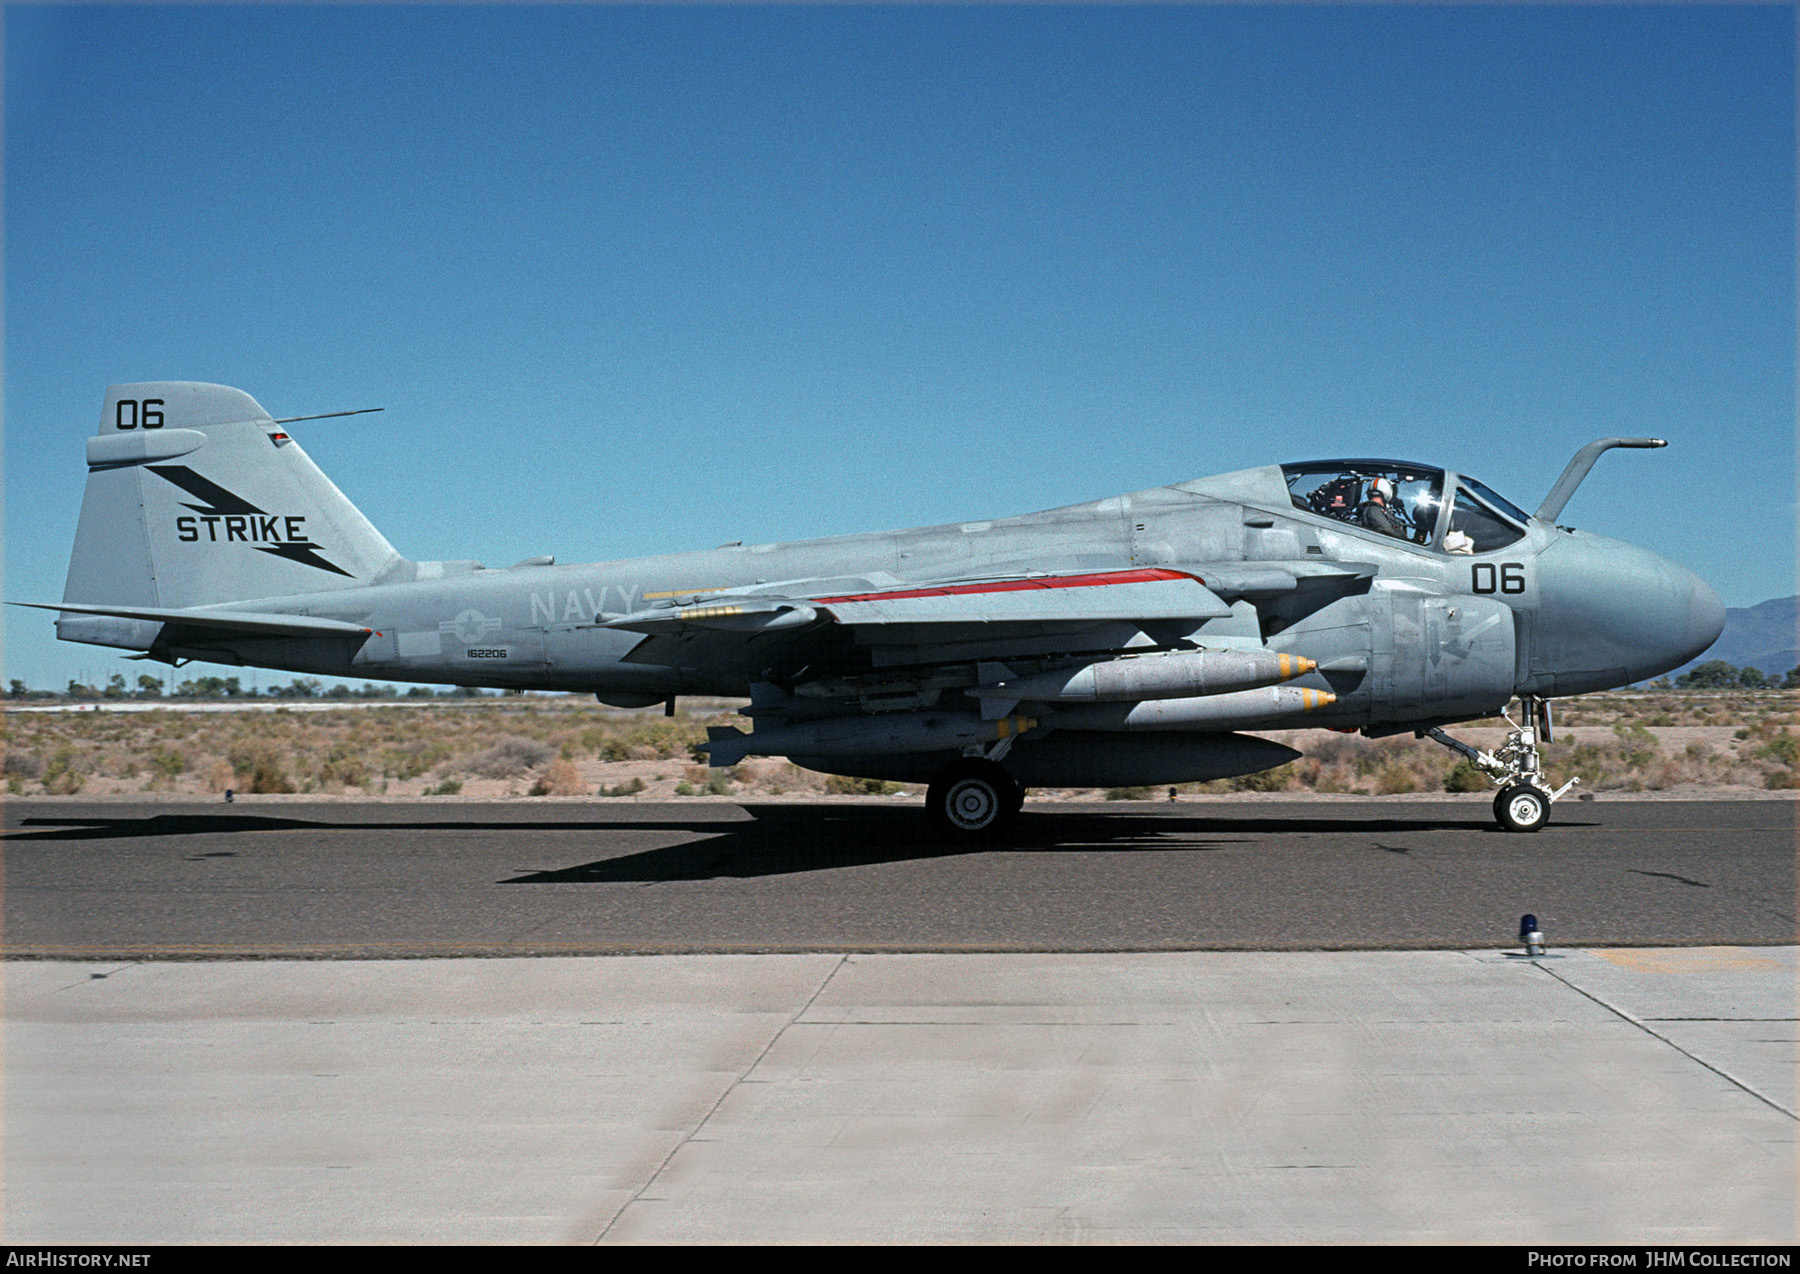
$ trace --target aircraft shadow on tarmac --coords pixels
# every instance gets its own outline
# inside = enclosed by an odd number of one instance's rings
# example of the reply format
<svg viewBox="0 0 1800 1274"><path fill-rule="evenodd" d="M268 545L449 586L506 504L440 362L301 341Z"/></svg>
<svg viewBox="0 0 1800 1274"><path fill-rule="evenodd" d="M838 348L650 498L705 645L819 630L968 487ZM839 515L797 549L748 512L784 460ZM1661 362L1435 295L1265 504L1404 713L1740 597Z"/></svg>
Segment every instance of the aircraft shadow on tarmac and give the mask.
<svg viewBox="0 0 1800 1274"><path fill-rule="evenodd" d="M560 820L519 818L323 819L240 813L170 813L139 817L35 817L23 819L7 838L15 842L212 837L246 833L366 831L372 833L480 832L524 840L539 835L687 834L677 843L600 858L574 866L521 872L497 884L632 883L780 875L995 852L1209 852L1257 839L1273 845L1286 837L1352 836L1345 849L1367 849L1367 837L1411 833L1499 833L1479 805L1449 817L1436 810L1411 818L1303 815L1219 816L1170 809L1097 811L1028 806L1005 841L972 844L938 839L916 807L795 803L695 808L691 816L668 819L633 818L625 808L615 817Z"/></svg>
<svg viewBox="0 0 1800 1274"><path fill-rule="evenodd" d="M1469 818L1420 818L1208 817L1167 812L1026 810L1005 840L982 844L939 839L917 809L793 804L745 806L752 820L685 825L703 838L557 869L528 872L499 882L509 884L588 883L644 883L793 874L899 862L1000 853L1123 852L1212 852L1257 840L1272 843L1286 836L1353 836L1345 851L1362 852L1371 847L1367 837L1396 833L1503 833L1473 811ZM1374 848L1403 853L1408 850L1377 842ZM684 824L640 824L670 830Z"/></svg>

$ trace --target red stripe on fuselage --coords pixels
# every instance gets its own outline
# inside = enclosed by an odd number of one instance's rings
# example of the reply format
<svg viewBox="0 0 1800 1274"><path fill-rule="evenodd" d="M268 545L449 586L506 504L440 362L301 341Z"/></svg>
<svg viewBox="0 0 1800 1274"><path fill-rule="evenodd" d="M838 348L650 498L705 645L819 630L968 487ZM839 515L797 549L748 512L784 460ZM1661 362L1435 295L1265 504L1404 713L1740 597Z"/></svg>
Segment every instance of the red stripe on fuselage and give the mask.
<svg viewBox="0 0 1800 1274"><path fill-rule="evenodd" d="M1190 573L1161 568L1138 569L1082 575L990 582L811 599L818 604L846 603L1045 589L1090 587L1187 579L1203 582Z"/></svg>

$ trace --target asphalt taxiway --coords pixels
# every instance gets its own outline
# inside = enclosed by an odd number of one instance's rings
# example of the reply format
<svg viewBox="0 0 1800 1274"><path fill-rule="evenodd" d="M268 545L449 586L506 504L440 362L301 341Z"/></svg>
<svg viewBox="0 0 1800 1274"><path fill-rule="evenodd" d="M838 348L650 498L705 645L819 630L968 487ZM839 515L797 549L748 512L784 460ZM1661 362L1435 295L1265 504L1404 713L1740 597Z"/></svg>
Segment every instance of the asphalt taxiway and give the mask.
<svg viewBox="0 0 1800 1274"><path fill-rule="evenodd" d="M71 958L616 954L621 952L1267 950L1489 947L1510 941L1528 911L1557 945L1785 944L1795 936L1794 804L1786 801L1563 801L1552 826L1530 836L1500 832L1482 796L1440 801L1050 804L1028 806L1015 839L1000 846L948 846L929 836L916 804L529 802L431 804L244 800L234 805L19 801L6 807L4 930L9 955Z"/></svg>

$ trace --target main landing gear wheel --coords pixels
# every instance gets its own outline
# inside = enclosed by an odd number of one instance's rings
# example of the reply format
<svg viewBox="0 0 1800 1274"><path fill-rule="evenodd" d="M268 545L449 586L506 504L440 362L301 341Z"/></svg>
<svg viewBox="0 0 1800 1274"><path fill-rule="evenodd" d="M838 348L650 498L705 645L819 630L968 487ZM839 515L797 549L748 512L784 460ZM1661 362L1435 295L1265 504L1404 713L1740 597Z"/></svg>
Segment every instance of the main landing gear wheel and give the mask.
<svg viewBox="0 0 1800 1274"><path fill-rule="evenodd" d="M1519 784L1504 789L1495 797L1494 810L1496 818L1504 829L1514 832L1536 832L1548 822L1550 811L1550 799L1543 791L1529 785Z"/></svg>
<svg viewBox="0 0 1800 1274"><path fill-rule="evenodd" d="M927 804L932 823L939 830L954 836L973 839L999 837L1011 826L1023 802L1024 790L998 763L978 758L965 758L945 766L928 787Z"/></svg>

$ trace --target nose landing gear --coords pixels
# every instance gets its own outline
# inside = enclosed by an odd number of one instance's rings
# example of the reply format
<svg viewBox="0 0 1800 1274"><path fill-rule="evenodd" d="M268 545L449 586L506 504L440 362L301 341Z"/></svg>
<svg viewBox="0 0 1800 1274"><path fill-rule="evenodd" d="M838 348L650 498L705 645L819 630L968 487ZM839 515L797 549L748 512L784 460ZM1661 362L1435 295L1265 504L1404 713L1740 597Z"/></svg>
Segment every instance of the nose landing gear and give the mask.
<svg viewBox="0 0 1800 1274"><path fill-rule="evenodd" d="M1548 822L1552 797L1543 790L1525 783L1510 785L1497 794L1493 806L1496 819L1506 830L1516 832L1536 831Z"/></svg>
<svg viewBox="0 0 1800 1274"><path fill-rule="evenodd" d="M1480 750L1435 728L1423 734L1462 755L1488 775L1501 789L1494 801L1495 818L1505 830L1513 832L1536 832L1549 821L1551 805L1579 783L1578 776L1552 791L1543 775L1538 743L1552 741L1552 727L1548 700L1530 695L1520 699L1527 725L1520 726L1505 717L1513 727L1502 746L1493 753Z"/></svg>

